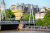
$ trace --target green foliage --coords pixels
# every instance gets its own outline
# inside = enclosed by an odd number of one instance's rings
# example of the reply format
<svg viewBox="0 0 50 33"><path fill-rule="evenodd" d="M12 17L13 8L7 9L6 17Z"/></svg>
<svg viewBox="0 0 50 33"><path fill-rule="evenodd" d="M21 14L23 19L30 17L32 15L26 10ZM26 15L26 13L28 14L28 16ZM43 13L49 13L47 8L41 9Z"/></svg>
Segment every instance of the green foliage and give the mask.
<svg viewBox="0 0 50 33"><path fill-rule="evenodd" d="M43 23L41 19L38 19L36 22L36 26L43 26Z"/></svg>
<svg viewBox="0 0 50 33"><path fill-rule="evenodd" d="M43 19L42 22L43 22L43 26L48 26L48 20L47 19Z"/></svg>
<svg viewBox="0 0 50 33"><path fill-rule="evenodd" d="M47 11L46 15L45 13L44 19L40 20L42 19L38 19L36 22L36 25L39 26L50 26L50 11Z"/></svg>
<svg viewBox="0 0 50 33"><path fill-rule="evenodd" d="M25 13L24 12L23 19L25 20L29 20L29 14Z"/></svg>
<svg viewBox="0 0 50 33"><path fill-rule="evenodd" d="M43 21L45 25L43 26L50 26L50 11L47 11L47 12L44 17Z"/></svg>
<svg viewBox="0 0 50 33"><path fill-rule="evenodd" d="M47 12L44 17L45 20L46 18L49 19L50 17L50 11L47 11Z"/></svg>
<svg viewBox="0 0 50 33"><path fill-rule="evenodd" d="M15 16L13 12L12 13L11 9L7 9L5 10L6 14L6 20L8 20L10 18L15 18Z"/></svg>
<svg viewBox="0 0 50 33"><path fill-rule="evenodd" d="M33 16L30 17L30 13L29 14L25 13L24 12L23 19L25 20L29 20L29 16L31 19L33 19L34 14ZM32 15L32 12L31 14ZM35 17L34 18L35 20Z"/></svg>

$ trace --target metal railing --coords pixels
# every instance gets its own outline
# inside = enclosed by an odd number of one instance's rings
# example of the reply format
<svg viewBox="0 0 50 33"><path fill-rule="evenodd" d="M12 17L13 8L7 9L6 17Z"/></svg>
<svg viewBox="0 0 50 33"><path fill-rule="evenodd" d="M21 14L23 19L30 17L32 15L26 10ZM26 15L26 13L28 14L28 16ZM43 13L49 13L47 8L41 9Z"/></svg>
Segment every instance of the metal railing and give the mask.
<svg viewBox="0 0 50 33"><path fill-rule="evenodd" d="M28 26L24 28L21 29L30 30L49 30L50 32L50 29L47 27L50 27L50 26Z"/></svg>
<svg viewBox="0 0 50 33"><path fill-rule="evenodd" d="M25 21L22 22L18 21L14 20L16 21L1 21L0 24L35 24L33 22Z"/></svg>

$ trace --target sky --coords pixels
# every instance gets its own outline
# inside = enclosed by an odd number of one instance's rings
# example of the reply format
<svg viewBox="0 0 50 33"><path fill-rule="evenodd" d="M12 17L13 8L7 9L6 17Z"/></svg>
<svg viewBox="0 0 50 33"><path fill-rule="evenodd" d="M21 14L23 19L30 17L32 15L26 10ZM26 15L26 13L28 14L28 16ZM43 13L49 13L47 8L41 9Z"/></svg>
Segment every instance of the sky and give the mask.
<svg viewBox="0 0 50 33"><path fill-rule="evenodd" d="M39 9L40 8L44 7L42 6L50 8L50 0L4 0L4 1L6 5L6 9L10 8L12 4L13 5L16 5L17 3L22 4L20 3L29 4L38 5ZM0 7L1 5L1 1L3 0L0 0Z"/></svg>

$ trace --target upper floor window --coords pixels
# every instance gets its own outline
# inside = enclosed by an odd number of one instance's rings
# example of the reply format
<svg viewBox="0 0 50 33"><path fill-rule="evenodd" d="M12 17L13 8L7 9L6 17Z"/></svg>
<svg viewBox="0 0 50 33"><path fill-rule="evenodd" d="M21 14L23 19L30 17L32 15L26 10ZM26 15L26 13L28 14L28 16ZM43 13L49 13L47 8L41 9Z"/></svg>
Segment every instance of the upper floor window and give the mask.
<svg viewBox="0 0 50 33"><path fill-rule="evenodd" d="M17 6L17 10L23 10L23 6Z"/></svg>
<svg viewBox="0 0 50 33"><path fill-rule="evenodd" d="M15 10L15 6L14 8L11 8L11 10Z"/></svg>
<svg viewBox="0 0 50 33"><path fill-rule="evenodd" d="M37 11L37 8L34 8L34 11Z"/></svg>
<svg viewBox="0 0 50 33"><path fill-rule="evenodd" d="M28 9L28 7L25 7L26 12Z"/></svg>

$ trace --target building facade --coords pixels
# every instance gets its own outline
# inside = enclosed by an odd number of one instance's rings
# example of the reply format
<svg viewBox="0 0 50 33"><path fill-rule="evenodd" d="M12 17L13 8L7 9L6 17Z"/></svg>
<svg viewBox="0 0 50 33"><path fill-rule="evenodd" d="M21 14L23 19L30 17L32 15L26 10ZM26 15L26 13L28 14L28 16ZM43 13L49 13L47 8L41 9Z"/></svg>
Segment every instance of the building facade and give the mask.
<svg viewBox="0 0 50 33"><path fill-rule="evenodd" d="M46 8L47 11L50 11L50 8Z"/></svg>
<svg viewBox="0 0 50 33"><path fill-rule="evenodd" d="M39 19L43 19L45 15L46 14L45 9L41 9L40 11L35 14L35 20Z"/></svg>
<svg viewBox="0 0 50 33"><path fill-rule="evenodd" d="M16 4L18 5L12 5L10 8L15 15L15 20L21 20L19 19L23 16L24 8L23 10L23 5L20 5Z"/></svg>
<svg viewBox="0 0 50 33"><path fill-rule="evenodd" d="M39 8L38 5L33 5L33 8L35 13L39 12Z"/></svg>
<svg viewBox="0 0 50 33"><path fill-rule="evenodd" d="M16 20L20 20L20 19L23 15L25 12L29 14L31 9L31 4L26 4L22 3L21 5L17 4L18 5L13 5L9 8L13 11L11 12L14 12ZM33 7L32 7L34 14L33 12L34 16L36 12L39 12L39 8L38 5L34 5L32 4Z"/></svg>

